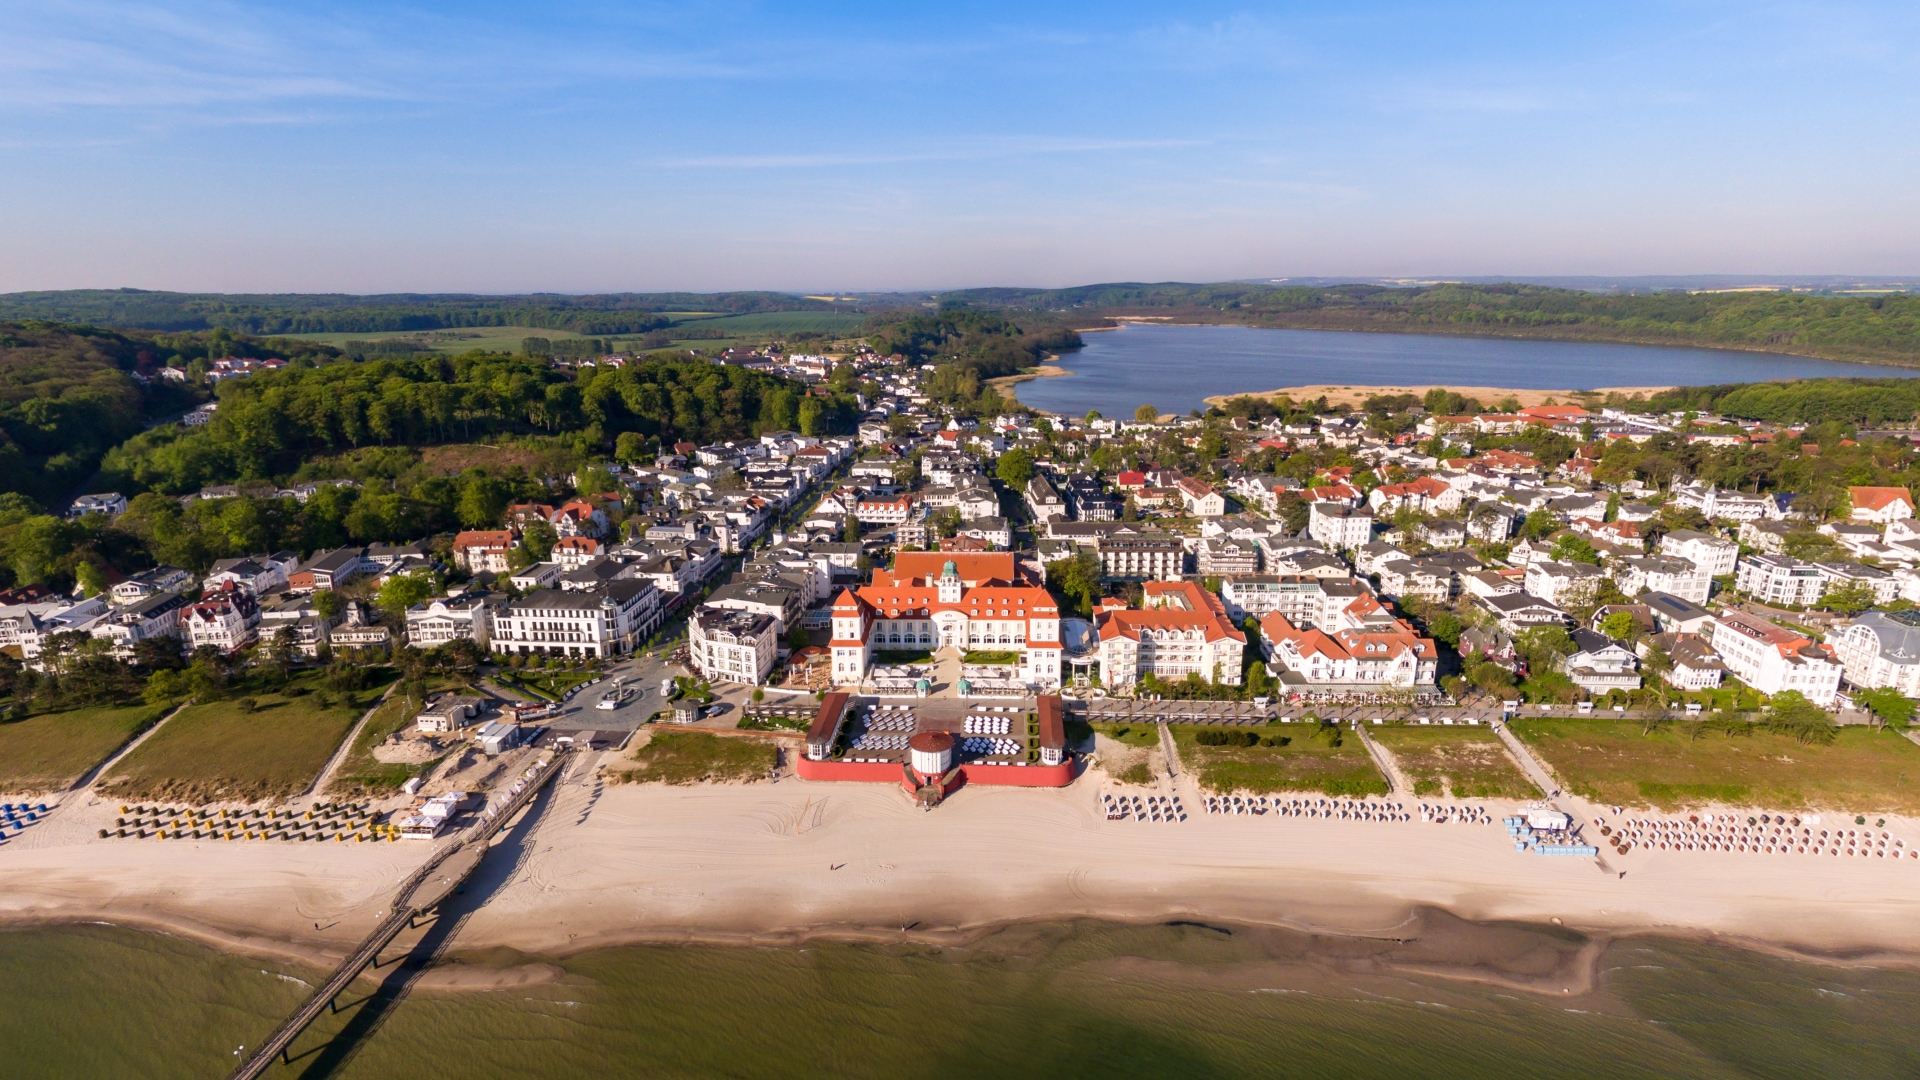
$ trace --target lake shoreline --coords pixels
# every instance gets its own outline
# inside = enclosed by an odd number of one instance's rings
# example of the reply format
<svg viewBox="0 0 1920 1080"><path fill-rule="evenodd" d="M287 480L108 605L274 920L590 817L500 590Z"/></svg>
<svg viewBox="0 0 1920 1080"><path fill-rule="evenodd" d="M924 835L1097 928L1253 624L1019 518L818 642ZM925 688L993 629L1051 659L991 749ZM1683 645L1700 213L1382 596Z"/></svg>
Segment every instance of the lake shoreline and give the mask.
<svg viewBox="0 0 1920 1080"><path fill-rule="evenodd" d="M1394 386L1378 385L1317 384L1248 392L1236 392L1209 396L1202 400L1208 405L1218 407L1235 398L1253 398L1266 401L1285 396L1297 402L1313 401L1324 395L1330 407L1347 404L1358 408L1368 397L1407 394L1422 397L1431 390L1440 389L1478 400L1485 407L1492 408L1497 401L1511 396L1524 408L1549 404L1567 404L1599 407L1593 399L1616 393L1628 396L1636 394L1650 395L1676 389L1672 386L1635 386L1603 387L1590 390L1509 388L1431 384Z"/></svg>
<svg viewBox="0 0 1920 1080"><path fill-rule="evenodd" d="M1093 410L1108 416L1130 416L1143 402L1180 416L1229 397L1272 395L1272 388L1340 387L1394 389L1438 386L1520 398L1525 405L1548 394L1561 397L1575 393L1788 381L1811 378L1920 378L1920 367L1865 359L1815 358L1751 347L1731 348L1652 342L1605 342L1538 336L1419 332L1415 329L1317 329L1253 327L1227 322L1175 322L1119 318L1116 326L1088 334L1078 349L1047 357L1045 374L1019 373L994 386L1036 412L1077 417Z"/></svg>

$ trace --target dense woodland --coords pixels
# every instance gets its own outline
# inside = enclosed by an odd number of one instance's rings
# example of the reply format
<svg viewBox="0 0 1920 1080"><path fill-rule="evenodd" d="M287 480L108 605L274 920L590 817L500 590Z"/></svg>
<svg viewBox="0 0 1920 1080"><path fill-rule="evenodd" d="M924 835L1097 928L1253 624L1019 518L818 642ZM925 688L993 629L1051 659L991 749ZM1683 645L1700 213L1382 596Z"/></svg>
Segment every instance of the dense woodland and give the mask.
<svg viewBox="0 0 1920 1080"><path fill-rule="evenodd" d="M567 434L582 447L628 446L747 437L764 430L790 429L812 434L846 429L858 413L851 395L808 393L804 386L776 376L695 359L651 360L619 368L559 369L539 360L472 354L454 358L428 357L294 369L223 383L213 422L194 430L168 426L143 433L106 457L105 482L129 490L183 494L206 485L291 476L308 458L367 446L431 445L518 434Z"/></svg>
<svg viewBox="0 0 1920 1080"><path fill-rule="evenodd" d="M27 322L0 324L0 492L19 492L40 501L57 501L92 475L105 452L156 420L179 414L206 399L205 390L155 378L145 387L133 375L153 376L161 367L203 365L208 358L277 356L301 363L338 355L321 345L271 349L223 331L173 335Z"/></svg>
<svg viewBox="0 0 1920 1080"><path fill-rule="evenodd" d="M1019 409L986 383L990 379L1012 375L1038 365L1050 353L1079 347L1083 343L1072 321L1051 313L1023 312L1017 322L1001 314L950 309L934 314L887 313L871 317L863 330L869 345L881 354L900 354L912 362L935 364L939 369L923 383L930 396L974 416Z"/></svg>
<svg viewBox="0 0 1920 1080"><path fill-rule="evenodd" d="M1608 295L1522 284L1390 288L1383 286L1283 287L1243 284L1120 283L1055 290L979 289L943 294L942 302L977 308L1104 312L1156 311L1195 321L1240 323L1255 326L1442 333L1709 346L1760 350L1837 359L1920 365L1920 296L1830 297L1767 292Z"/></svg>
<svg viewBox="0 0 1920 1080"><path fill-rule="evenodd" d="M37 319L139 329L174 331L222 328L251 335L398 332L489 326L523 326L588 334L639 334L668 326L673 320L661 313L695 311L740 314L769 311L831 310L836 304L786 294L758 292L707 294L675 293L574 296L551 294L500 296L452 294L398 294L363 296L340 294L205 294L118 290L72 290L0 294L0 319Z"/></svg>

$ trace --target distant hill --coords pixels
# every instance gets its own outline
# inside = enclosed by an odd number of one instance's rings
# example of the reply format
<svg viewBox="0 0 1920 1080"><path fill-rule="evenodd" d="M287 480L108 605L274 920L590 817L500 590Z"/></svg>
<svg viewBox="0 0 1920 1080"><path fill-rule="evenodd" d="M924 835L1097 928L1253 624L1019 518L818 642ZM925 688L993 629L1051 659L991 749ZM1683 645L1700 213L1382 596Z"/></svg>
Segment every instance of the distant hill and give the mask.
<svg viewBox="0 0 1920 1080"><path fill-rule="evenodd" d="M614 294L583 296L548 294L497 296L474 294L218 294L115 290L67 290L0 294L0 319L35 319L132 329L186 331L221 328L252 335L404 332L486 326L512 326L560 330L585 335L640 334L672 325L676 320L664 313L711 312L738 315L766 312L844 310L852 305L773 292Z"/></svg>
<svg viewBox="0 0 1920 1080"><path fill-rule="evenodd" d="M1131 314L1163 316L1175 322L1234 323L1255 326L1472 335L1686 345L1755 350L1834 359L1920 366L1920 296L1905 294L1846 297L1777 292L1669 292L1618 296L1528 284L1444 284L1425 286L1111 283L1063 289L967 289L937 295L942 308L1083 312L1091 318Z"/></svg>

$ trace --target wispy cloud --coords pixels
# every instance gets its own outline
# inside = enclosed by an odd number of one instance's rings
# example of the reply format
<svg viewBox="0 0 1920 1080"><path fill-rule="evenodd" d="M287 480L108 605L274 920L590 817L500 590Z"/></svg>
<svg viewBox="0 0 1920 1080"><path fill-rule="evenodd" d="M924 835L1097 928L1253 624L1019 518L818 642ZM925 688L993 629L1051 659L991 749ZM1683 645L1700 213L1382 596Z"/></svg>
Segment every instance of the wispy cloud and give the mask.
<svg viewBox="0 0 1920 1080"><path fill-rule="evenodd" d="M324 63L311 42L338 35L313 33L302 46L252 12L222 5L204 6L192 15L149 4L82 3L73 5L13 6L0 13L0 107L52 110L65 107L162 109L309 99L383 96L393 93L350 66Z"/></svg>

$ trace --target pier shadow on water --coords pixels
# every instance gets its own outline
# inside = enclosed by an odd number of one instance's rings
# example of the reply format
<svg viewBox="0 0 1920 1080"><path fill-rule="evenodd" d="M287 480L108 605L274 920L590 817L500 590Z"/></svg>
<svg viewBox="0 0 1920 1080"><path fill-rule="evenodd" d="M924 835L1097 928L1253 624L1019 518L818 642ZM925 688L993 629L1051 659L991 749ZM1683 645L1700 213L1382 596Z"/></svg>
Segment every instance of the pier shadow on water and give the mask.
<svg viewBox="0 0 1920 1080"><path fill-rule="evenodd" d="M268 1075L296 1075L302 1080L325 1080L339 1074L403 1003L425 973L444 957L465 925L477 911L522 873L531 857L540 820L564 782L564 778L541 792L502 838L494 843L466 884L423 920L430 920L425 934L409 949L390 948L370 971L384 972L373 991L354 997L366 980L357 980L336 1000L334 1012L351 1014L345 1025L319 1045L290 1051L290 1061Z"/></svg>

